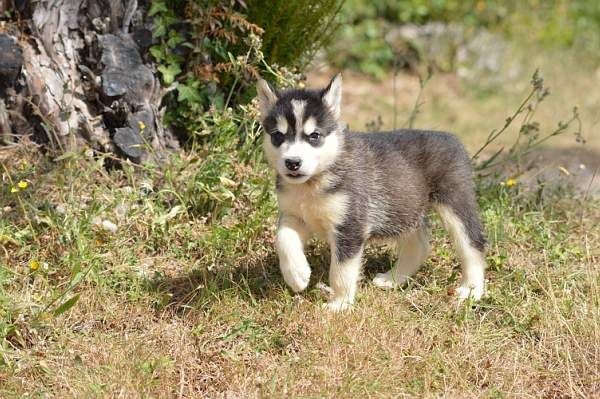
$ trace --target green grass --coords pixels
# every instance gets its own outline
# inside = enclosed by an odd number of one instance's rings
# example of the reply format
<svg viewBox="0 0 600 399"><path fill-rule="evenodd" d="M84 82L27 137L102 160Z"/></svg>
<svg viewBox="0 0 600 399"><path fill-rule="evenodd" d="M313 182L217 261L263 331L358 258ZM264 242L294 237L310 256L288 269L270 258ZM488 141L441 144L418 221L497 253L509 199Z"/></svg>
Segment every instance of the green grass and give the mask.
<svg viewBox="0 0 600 399"><path fill-rule="evenodd" d="M309 258L315 272L307 293L292 296L281 279L272 247L276 212L271 176L259 157L237 164L235 149L174 155L162 169L127 165L106 172L103 155L93 160L80 153L52 161L25 146L3 153L4 172L0 200L4 207L0 223L1 250L0 267L1 340L0 396L108 396L161 397L209 395L335 397L377 396L536 397L591 397L598 392L599 285L598 262L600 203L576 199L566 191L533 191L483 180L479 185L480 205L490 241L487 297L479 303L456 306L451 289L459 282L458 263L437 219L433 218L433 252L426 265L404 290L381 292L369 284L369 279L392 264L388 250L370 247L355 311L339 315L327 314L321 306L325 299L315 284L326 280L328 253L322 244L312 245ZM28 181L28 187L12 194L10 190L19 180ZM107 219L118 225L114 234L100 226ZM60 307L71 298L78 298L71 308ZM229 179L216 184L215 175Z"/></svg>

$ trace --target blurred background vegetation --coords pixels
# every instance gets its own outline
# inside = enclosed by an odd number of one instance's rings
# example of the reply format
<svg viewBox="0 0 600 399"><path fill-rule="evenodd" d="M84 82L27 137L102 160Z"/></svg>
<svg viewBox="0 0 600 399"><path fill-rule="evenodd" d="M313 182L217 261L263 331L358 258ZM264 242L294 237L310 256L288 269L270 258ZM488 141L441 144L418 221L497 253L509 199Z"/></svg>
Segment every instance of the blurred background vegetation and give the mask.
<svg viewBox="0 0 600 399"><path fill-rule="evenodd" d="M206 0L159 0L152 3L150 13L155 19L154 37L160 42L151 49L166 86L174 83L177 89L169 99L167 122L179 128L181 135L194 142L205 142L214 127L212 112L247 104L254 95L253 85L259 74L281 86L296 84L317 66L327 65L329 69L354 71L380 80L400 71L424 76L425 68L455 75L464 83L475 87L479 93L526 81L535 69L545 63L534 59L533 54L544 52L549 69L576 54L578 64L597 65L600 58L600 3L592 0L567 1L563 0L540 1L454 0L322 0L318 1Z"/></svg>
<svg viewBox="0 0 600 399"><path fill-rule="evenodd" d="M337 41L338 45L328 49L327 54L336 67L357 69L369 73L380 74L394 63L394 52L386 37L390 30L406 24L426 25L435 22L457 25L463 28L467 36L477 30L482 28L501 35L507 39L518 40L527 45L540 45L557 48L577 47L592 56L598 57L598 47L600 43L600 3L587 0L574 1L560 0L541 1L535 0L516 1L474 0L459 1L453 0L435 0L431 1L419 0L347 0L340 16L342 27Z"/></svg>

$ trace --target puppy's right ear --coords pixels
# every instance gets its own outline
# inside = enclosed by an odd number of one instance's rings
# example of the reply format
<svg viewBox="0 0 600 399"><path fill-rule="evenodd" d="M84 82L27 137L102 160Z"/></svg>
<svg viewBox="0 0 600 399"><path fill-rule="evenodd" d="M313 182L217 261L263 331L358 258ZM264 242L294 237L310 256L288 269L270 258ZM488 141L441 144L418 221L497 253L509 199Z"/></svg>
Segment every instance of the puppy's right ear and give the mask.
<svg viewBox="0 0 600 399"><path fill-rule="evenodd" d="M257 95L259 103L260 114L262 119L266 118L266 117L273 106L274 106L278 99L274 89L270 86L268 82L263 79L259 79L256 86L257 90Z"/></svg>

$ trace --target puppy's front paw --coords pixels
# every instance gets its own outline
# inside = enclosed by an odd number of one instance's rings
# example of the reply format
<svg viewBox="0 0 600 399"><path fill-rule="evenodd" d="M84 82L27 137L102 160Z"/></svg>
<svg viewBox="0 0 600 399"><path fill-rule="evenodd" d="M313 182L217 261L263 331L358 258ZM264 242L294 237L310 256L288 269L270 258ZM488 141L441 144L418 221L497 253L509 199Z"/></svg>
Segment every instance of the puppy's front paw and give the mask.
<svg viewBox="0 0 600 399"><path fill-rule="evenodd" d="M481 299L484 294L484 284L478 284L472 286L462 285L456 289L457 301L461 302L469 298L477 301Z"/></svg>
<svg viewBox="0 0 600 399"><path fill-rule="evenodd" d="M325 307L328 310L335 313L342 312L349 310L351 310L353 306L352 304L342 299L333 299L326 303Z"/></svg>
<svg viewBox="0 0 600 399"><path fill-rule="evenodd" d="M281 265L282 273L285 281L292 291L296 293L304 290L308 285L310 280L311 270L309 266L306 263L305 265L292 267Z"/></svg>

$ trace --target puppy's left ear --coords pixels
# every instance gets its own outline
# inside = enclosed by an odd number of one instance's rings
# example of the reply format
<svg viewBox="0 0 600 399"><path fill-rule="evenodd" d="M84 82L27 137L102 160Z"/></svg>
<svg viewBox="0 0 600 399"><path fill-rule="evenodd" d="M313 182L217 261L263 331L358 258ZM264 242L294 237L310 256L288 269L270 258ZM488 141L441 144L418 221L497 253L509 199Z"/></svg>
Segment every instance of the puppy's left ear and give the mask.
<svg viewBox="0 0 600 399"><path fill-rule="evenodd" d="M329 84L323 91L322 98L325 104L327 104L336 119L340 117L341 113L342 82L342 77L341 72L334 76L334 77Z"/></svg>
<svg viewBox="0 0 600 399"><path fill-rule="evenodd" d="M257 90L257 95L259 103L260 114L262 119L266 118L270 110L274 106L278 99L274 89L270 86L268 82L263 79L259 79L256 86Z"/></svg>

